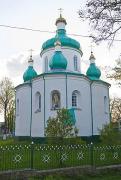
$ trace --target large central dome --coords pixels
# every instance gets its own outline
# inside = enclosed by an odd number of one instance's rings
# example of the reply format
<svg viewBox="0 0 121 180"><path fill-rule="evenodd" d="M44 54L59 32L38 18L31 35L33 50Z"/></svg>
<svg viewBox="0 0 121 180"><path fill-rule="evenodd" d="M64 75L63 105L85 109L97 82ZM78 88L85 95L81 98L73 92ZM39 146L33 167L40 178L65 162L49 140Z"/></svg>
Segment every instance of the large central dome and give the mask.
<svg viewBox="0 0 121 180"><path fill-rule="evenodd" d="M61 44L62 48L63 46L67 47L76 48L74 49L80 50L80 43L74 39L71 38L67 36L65 28L66 23L67 24L65 19L60 15L60 16L56 21L57 29L55 37L52 38L43 43L42 48L42 50L46 50L47 49L52 48L54 47L54 43L59 40Z"/></svg>
<svg viewBox="0 0 121 180"><path fill-rule="evenodd" d="M42 50L48 49L49 48L54 47L54 43L58 40L60 41L62 46L66 46L78 49L79 50L80 50L80 46L79 42L71 38L66 35L66 30L62 29L60 29L56 31L56 36L55 37L50 39L43 43L42 48Z"/></svg>

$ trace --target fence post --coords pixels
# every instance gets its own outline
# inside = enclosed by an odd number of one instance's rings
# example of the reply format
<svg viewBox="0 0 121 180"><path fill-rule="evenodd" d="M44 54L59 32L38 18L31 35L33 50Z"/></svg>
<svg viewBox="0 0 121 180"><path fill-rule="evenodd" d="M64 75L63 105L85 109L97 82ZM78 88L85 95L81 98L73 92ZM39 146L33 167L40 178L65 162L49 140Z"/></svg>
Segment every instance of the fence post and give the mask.
<svg viewBox="0 0 121 180"><path fill-rule="evenodd" d="M94 156L93 155L94 151L93 146L93 142L91 142L90 145L90 149L91 161L91 165L92 169L94 165Z"/></svg>
<svg viewBox="0 0 121 180"><path fill-rule="evenodd" d="M31 165L30 166L32 170L33 168L33 161L34 149L34 142L32 140L31 145Z"/></svg>
<svg viewBox="0 0 121 180"><path fill-rule="evenodd" d="M63 152L62 154L63 146L63 139L64 138L60 137L60 166L62 169L62 156Z"/></svg>

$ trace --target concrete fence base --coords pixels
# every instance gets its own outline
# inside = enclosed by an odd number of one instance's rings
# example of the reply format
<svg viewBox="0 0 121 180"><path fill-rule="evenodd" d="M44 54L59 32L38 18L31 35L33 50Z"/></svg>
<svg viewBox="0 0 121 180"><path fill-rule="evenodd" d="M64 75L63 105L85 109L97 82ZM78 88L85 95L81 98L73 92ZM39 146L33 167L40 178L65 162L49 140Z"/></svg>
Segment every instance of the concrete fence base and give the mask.
<svg viewBox="0 0 121 180"><path fill-rule="evenodd" d="M83 174L94 175L99 174L103 172L103 173L111 170L120 171L121 171L121 165L113 165L109 166L97 167L97 168L89 166L74 167L66 168L53 169L49 170L34 170L28 169L20 170L8 171L4 171L0 172L0 180L29 180L29 177L41 177L49 175L65 175L72 176L76 175L77 176L81 174Z"/></svg>

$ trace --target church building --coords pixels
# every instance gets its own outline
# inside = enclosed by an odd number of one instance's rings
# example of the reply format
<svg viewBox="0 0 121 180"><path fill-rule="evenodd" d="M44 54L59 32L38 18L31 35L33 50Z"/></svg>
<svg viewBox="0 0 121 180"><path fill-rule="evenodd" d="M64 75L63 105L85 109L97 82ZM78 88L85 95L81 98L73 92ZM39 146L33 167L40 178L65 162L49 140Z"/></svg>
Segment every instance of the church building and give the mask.
<svg viewBox="0 0 121 180"><path fill-rule="evenodd" d="M83 53L79 42L67 36L65 27L67 23L60 13L60 17L56 21L56 25L57 29L54 37L44 42L40 54L40 61L42 61L42 70L41 74L37 74L37 73L33 66L34 61L31 55L28 61L28 69L24 72L23 77L24 82L16 87L16 111L15 132L15 136L32 137L45 137L45 130L47 123L46 123L49 117L55 117L58 109L65 108L69 109L73 109L75 117L75 121L73 126L79 129L78 136L86 136L99 135L99 129L102 129L104 125L110 122L109 97L109 90L110 84L100 79L101 75L101 71L96 65L96 60L92 51L89 58L90 64L87 70L86 75L82 74L81 67L81 60Z"/></svg>

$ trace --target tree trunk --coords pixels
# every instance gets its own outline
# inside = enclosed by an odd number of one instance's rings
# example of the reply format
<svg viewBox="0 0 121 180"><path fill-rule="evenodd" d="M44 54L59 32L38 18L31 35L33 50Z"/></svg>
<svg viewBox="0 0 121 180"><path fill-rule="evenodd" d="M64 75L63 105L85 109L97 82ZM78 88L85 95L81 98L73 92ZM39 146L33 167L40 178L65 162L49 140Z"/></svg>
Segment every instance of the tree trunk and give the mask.
<svg viewBox="0 0 121 180"><path fill-rule="evenodd" d="M5 103L4 115L5 127L4 133L6 134L7 132L7 116L6 118L7 111L7 107Z"/></svg>

